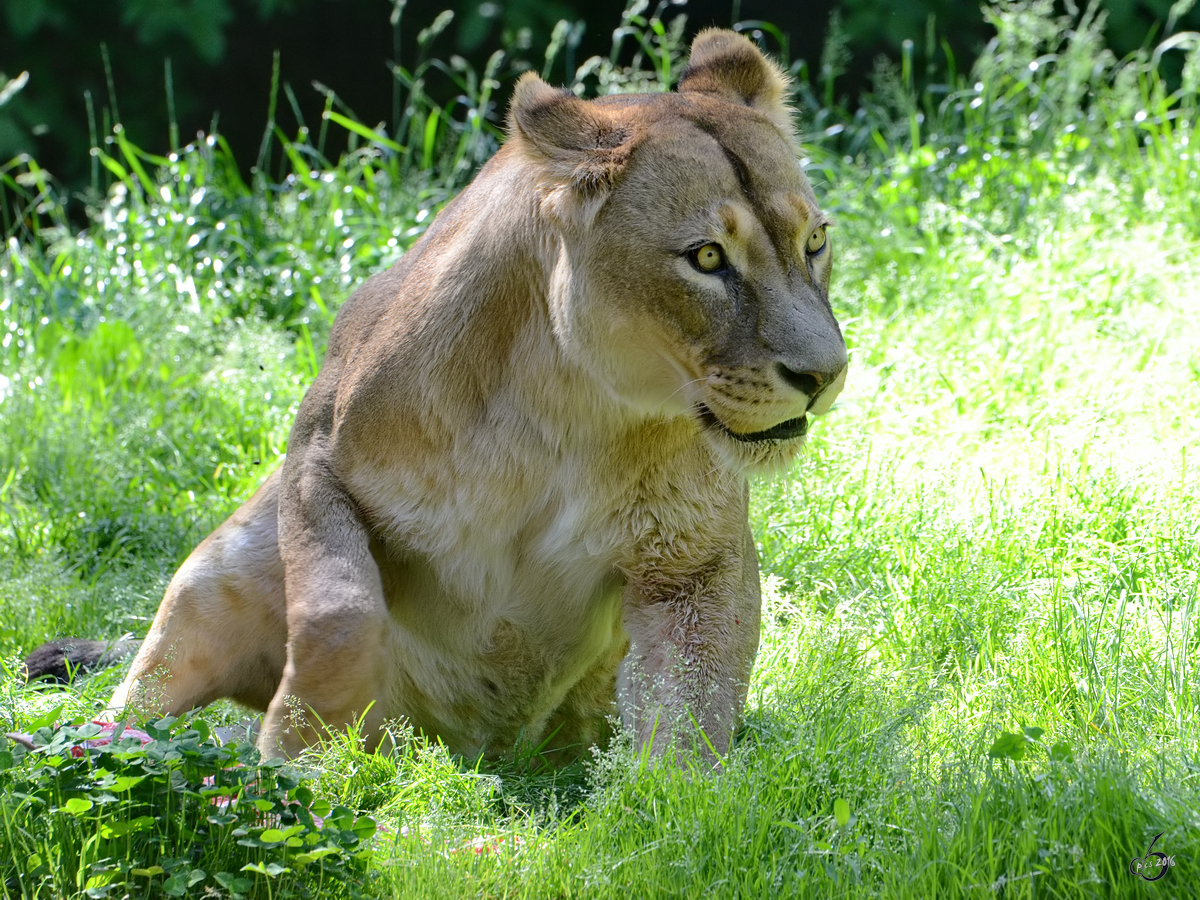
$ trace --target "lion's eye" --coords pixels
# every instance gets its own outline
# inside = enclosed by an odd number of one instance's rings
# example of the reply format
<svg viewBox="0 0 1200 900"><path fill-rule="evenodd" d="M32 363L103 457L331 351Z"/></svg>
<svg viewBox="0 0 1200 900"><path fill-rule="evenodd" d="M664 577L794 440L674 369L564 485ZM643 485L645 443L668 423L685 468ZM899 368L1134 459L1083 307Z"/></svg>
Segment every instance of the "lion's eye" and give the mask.
<svg viewBox="0 0 1200 900"><path fill-rule="evenodd" d="M818 226L809 236L807 242L807 252L811 255L815 255L823 249L826 243L826 230L824 226Z"/></svg>
<svg viewBox="0 0 1200 900"><path fill-rule="evenodd" d="M706 273L716 273L727 267L724 252L720 245L713 243L707 243L691 251L690 256L693 265L700 271Z"/></svg>

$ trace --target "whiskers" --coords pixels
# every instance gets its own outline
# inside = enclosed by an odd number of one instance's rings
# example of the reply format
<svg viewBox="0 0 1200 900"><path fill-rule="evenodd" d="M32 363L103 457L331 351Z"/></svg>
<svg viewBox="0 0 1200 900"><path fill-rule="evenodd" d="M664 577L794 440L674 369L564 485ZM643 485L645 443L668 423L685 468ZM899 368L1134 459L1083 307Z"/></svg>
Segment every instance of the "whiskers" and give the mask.
<svg viewBox="0 0 1200 900"><path fill-rule="evenodd" d="M659 409L664 410L676 396L688 388L694 385L703 383L707 381L707 377L701 377L687 381L682 384L670 395L661 402ZM689 404L689 412L698 412L703 403L696 399Z"/></svg>

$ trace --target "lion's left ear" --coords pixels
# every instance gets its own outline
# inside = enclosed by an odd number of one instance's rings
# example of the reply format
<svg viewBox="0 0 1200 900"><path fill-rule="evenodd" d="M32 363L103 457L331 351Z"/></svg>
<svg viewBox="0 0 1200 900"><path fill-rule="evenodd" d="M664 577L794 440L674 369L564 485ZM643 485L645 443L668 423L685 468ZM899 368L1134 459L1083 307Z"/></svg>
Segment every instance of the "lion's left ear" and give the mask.
<svg viewBox="0 0 1200 900"><path fill-rule="evenodd" d="M566 185L588 198L603 193L613 182L616 175L628 160L632 146L632 130L613 113L582 100L569 91L553 89L533 73L526 73L516 84L508 115L510 136L519 139L525 150L535 156Z"/></svg>
<svg viewBox="0 0 1200 900"><path fill-rule="evenodd" d="M790 87L789 79L775 63L765 57L749 39L732 31L711 28L700 32L693 42L689 63L682 74L678 89L680 93L695 92L711 94L733 103L750 107L763 113L788 137L795 139L792 112L784 99Z"/></svg>

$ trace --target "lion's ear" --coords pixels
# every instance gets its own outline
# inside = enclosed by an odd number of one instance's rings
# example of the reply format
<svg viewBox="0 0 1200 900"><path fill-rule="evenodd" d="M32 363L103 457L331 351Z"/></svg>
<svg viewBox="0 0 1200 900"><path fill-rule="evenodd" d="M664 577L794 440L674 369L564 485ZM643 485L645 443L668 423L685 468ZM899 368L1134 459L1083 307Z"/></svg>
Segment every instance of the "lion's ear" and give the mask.
<svg viewBox="0 0 1200 900"><path fill-rule="evenodd" d="M689 62L681 77L678 89L681 93L697 92L715 95L727 101L756 109L767 115L784 134L794 138L792 112L785 101L790 85L789 79L775 63L765 57L749 39L732 31L710 28L700 32L693 42Z"/></svg>
<svg viewBox="0 0 1200 900"><path fill-rule="evenodd" d="M569 91L552 88L531 72L522 76L515 86L508 117L510 137L520 139L525 149L538 157L564 183L589 196L601 193L611 185L616 175L628 160L632 142L630 129L612 114L582 100Z"/></svg>

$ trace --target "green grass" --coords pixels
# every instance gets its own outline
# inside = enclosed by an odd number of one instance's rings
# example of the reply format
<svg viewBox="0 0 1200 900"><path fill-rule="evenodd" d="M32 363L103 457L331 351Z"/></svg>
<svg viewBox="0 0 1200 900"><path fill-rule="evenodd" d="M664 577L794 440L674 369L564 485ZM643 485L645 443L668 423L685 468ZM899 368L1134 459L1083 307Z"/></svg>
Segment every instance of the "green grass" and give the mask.
<svg viewBox="0 0 1200 900"><path fill-rule="evenodd" d="M648 765L621 742L560 773L523 759L486 767L398 734L398 753L371 757L343 738L302 763L313 801L370 813L381 826L369 864L347 851L342 888L403 897L1191 897L1200 890L1200 333L1200 172L1193 135L1200 54L1189 37L1168 53L1188 52L1182 87L1172 94L1158 76L1153 51L1122 61L1104 51L1095 21L1055 22L1046 3L994 9L998 38L971 74L934 60L943 82L914 88L913 61L881 76L855 116L833 106L835 59L812 84L799 64L797 102L816 191L836 217L834 301L852 350L850 385L791 474L756 485L752 515L766 582L762 643L740 743L719 774ZM174 568L209 529L248 495L283 451L292 414L316 368L332 313L357 282L399 258L496 137L475 114L487 101L439 111L414 88L404 133L368 138L341 161L326 161L306 131L271 131L283 169L246 186L217 138L156 159L112 135L89 228L74 235L56 211L51 182L28 160L3 168L8 249L0 264L0 701L4 731L88 719L120 673L105 672L69 690L26 689L14 675L20 654L50 636L143 631ZM0 873L8 897L70 897L88 887L85 836L69 797L88 798L97 762L0 748ZM194 897L222 871L255 898L316 889L315 875L270 874L263 822L246 821L245 847L194 804L177 831L139 834L124 860L187 859ZM679 72L678 33L630 13L625 24L644 50L636 72L596 60L580 79L601 91L660 84ZM1154 884L1128 872L1161 831L1156 847L1176 865ZM34 877L28 855L37 841L74 850ZM135 823L136 804L113 803L94 815ZM131 883L132 897L166 889L166 873ZM203 790L200 770L175 777L180 796ZM19 783L43 791L40 812L11 793ZM460 73L466 97L480 101L485 80ZM215 724L238 716L225 704L203 715ZM162 752L196 739L178 727Z"/></svg>

